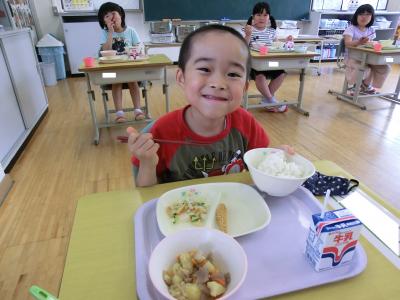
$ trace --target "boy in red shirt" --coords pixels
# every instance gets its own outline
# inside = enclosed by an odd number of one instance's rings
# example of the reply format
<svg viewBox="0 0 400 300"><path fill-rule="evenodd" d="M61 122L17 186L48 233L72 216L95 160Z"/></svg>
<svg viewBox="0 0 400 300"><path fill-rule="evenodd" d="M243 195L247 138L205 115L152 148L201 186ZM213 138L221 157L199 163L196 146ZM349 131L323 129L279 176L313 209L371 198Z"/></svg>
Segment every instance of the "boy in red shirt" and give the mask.
<svg viewBox="0 0 400 300"><path fill-rule="evenodd" d="M240 34L232 28L219 25L208 25L200 28L185 38L180 52L176 77L177 82L183 90L189 105L184 108L168 113L157 120L152 127L150 133L138 134L131 126L126 130L129 134L128 147L133 156L132 160L134 165L138 170L136 177L136 186L150 186L158 183L205 177L244 170L242 155L247 151L254 148L267 147L269 143L269 139L260 124L246 111L240 107L244 93L248 87L248 79L250 68L250 54L246 42ZM152 139L193 142L200 145L176 143L157 143Z"/></svg>

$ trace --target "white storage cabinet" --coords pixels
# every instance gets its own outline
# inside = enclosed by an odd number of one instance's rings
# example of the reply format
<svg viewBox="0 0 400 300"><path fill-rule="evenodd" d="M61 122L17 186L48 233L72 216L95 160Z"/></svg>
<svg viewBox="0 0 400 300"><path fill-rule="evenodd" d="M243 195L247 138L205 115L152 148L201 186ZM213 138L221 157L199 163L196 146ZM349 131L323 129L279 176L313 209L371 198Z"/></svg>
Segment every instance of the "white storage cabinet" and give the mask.
<svg viewBox="0 0 400 300"><path fill-rule="evenodd" d="M29 28L20 30L4 32L0 33L0 89L2 92L0 104L0 162L3 167L6 168L35 125L46 110L48 106L47 98L39 68Z"/></svg>

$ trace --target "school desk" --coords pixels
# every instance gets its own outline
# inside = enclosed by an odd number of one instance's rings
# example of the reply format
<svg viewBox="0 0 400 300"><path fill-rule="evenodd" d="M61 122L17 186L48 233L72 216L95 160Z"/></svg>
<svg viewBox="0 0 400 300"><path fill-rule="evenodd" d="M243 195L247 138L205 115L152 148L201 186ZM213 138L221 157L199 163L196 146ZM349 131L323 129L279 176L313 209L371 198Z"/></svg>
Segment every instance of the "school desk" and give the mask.
<svg viewBox="0 0 400 300"><path fill-rule="evenodd" d="M123 300L137 299L136 292L134 231L133 216L142 203L158 197L166 191L186 185L214 182L240 182L248 184L252 183L248 172L237 174L163 184L147 188L140 188L129 191L120 191L94 194L83 197L78 202L67 255L59 296L60 300L85 300L89 299L104 300L114 299ZM368 261L366 269L358 276L346 280L278 296L274 299L294 299L298 300L321 299L329 300L346 299L380 299L391 300L397 299L400 292L399 279L399 270L390 262L370 243L365 238L361 238L361 242L366 252ZM323 173L338 176L353 177L338 166L328 161L318 161L314 163L317 169ZM362 189L388 209L387 205L363 185Z"/></svg>
<svg viewBox="0 0 400 300"><path fill-rule="evenodd" d="M289 70L296 69L300 70L299 77L299 88L297 100L281 102L278 104L267 104L263 103L257 104L249 104L248 98L258 98L262 97L260 94L256 95L250 95L246 94L244 97L244 107L247 109L265 107L274 107L278 106L282 103L292 106L297 111L308 117L308 112L302 109L302 103L304 84L305 71L309 64L311 58L316 57L317 53L308 51L304 53L290 52L274 52L261 55L255 51L251 51L251 67L257 71L274 70L280 70L278 69Z"/></svg>
<svg viewBox="0 0 400 300"><path fill-rule="evenodd" d="M395 103L400 104L399 98L400 88L400 75L394 92L382 92L370 95L360 95L360 89L364 73L369 64L375 65L396 64L400 64L400 48L392 50L383 50L379 52L375 52L373 48L368 48L361 46L356 47L347 47L349 57L357 60L361 62L358 73L354 94L353 96L347 94L348 85L345 78L341 93L333 90L329 90L329 93L337 96L337 99L344 101L359 107L364 110L367 109L365 105L359 102L360 99L372 97L378 97Z"/></svg>
<svg viewBox="0 0 400 300"><path fill-rule="evenodd" d="M172 61L162 54L158 54L156 55L150 55L148 60L140 61L128 61L126 62L102 64L97 59L93 67L85 67L83 64L78 70L85 73L87 85L87 92L94 131L94 142L97 146L99 142L101 128L117 126L137 123L138 121L120 123L110 122L107 118L104 122L100 123L97 118L94 103L95 99L95 95L90 84L103 85L138 81L163 80L163 92L165 96L166 104L166 111L169 112L169 100L167 76L166 71L167 73L166 67L172 65ZM143 121L147 122L151 120L148 107L147 92L144 93L146 119Z"/></svg>
<svg viewBox="0 0 400 300"><path fill-rule="evenodd" d="M315 45L320 47L320 49L323 49L326 39L317 35L298 35L300 36L294 38L294 43L301 44L310 44ZM314 68L317 70L317 74L321 76L321 74L322 52L322 50L319 56L318 54L318 62L317 66L313 65L310 66L310 68ZM280 38L279 40L284 42L285 40L286 42L286 38Z"/></svg>

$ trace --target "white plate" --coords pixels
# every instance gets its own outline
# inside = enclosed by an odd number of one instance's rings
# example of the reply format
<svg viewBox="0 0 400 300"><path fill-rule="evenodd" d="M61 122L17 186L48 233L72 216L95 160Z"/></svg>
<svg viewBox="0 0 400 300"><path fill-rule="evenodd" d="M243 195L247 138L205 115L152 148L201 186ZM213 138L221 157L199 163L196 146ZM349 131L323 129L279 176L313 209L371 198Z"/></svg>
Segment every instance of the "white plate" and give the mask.
<svg viewBox="0 0 400 300"><path fill-rule="evenodd" d="M126 55L120 55L116 56L111 56L99 57L99 63L109 63L107 64L113 63L117 63L124 62L128 61L128 56Z"/></svg>
<svg viewBox="0 0 400 300"><path fill-rule="evenodd" d="M215 222L215 210L218 203L223 203L227 206L228 231L227 233L233 237L237 237L257 231L267 226L271 219L271 213L266 203L259 193L251 186L239 183L212 183L208 184L193 185L172 190L163 194L157 202L156 214L159 229L163 235L167 236L183 228L199 227L189 223L172 224L172 219L166 214L166 208L173 203L181 199L183 192L194 189L203 195L209 205L208 213L203 226L210 228L218 228Z"/></svg>

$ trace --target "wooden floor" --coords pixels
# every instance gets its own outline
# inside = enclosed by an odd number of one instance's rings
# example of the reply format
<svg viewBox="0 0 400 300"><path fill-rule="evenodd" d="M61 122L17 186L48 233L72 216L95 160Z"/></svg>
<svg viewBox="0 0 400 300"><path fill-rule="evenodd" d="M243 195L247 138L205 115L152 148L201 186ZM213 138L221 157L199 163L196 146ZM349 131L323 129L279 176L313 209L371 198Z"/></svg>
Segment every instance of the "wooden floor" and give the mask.
<svg viewBox="0 0 400 300"><path fill-rule="evenodd" d="M100 145L93 145L93 133L86 95L84 78L79 77L58 82L57 87L48 87L49 111L30 142L10 173L15 181L15 185L0 209L0 299L29 299L28 288L33 284L39 285L58 296L77 200L85 194L133 188L129 155L126 146L115 141L116 136L124 133L124 127L102 130ZM339 164L399 209L400 205L400 186L398 180L400 173L400 107L383 100L373 99L365 101L368 107L367 112L337 100L326 92L331 88L340 89L344 73L335 70L334 65L324 65L321 76L306 75L304 108L310 112L310 117L305 117L292 110L282 114L268 113L261 109L252 111L271 137L272 145L292 144L299 153L312 160L327 159ZM160 84L155 81L150 93L152 115L156 117L165 112ZM297 97L298 77L290 74L276 98ZM185 104L181 91L174 85L175 67L169 70L172 110ZM397 66L392 72L384 88L394 90L400 71ZM98 115L102 116L101 101L96 101ZM97 89L95 94L101 99Z"/></svg>

